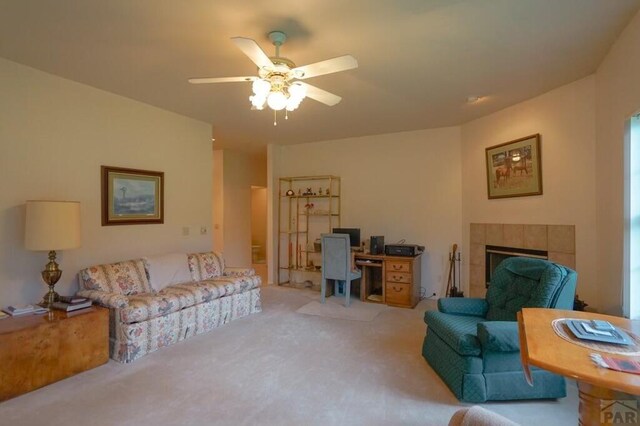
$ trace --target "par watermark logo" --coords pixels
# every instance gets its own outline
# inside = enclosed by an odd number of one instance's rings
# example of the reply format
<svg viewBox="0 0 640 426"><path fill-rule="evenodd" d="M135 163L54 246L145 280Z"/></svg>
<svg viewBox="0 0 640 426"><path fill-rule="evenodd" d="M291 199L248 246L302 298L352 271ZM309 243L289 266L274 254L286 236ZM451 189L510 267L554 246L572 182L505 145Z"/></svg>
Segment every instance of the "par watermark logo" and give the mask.
<svg viewBox="0 0 640 426"><path fill-rule="evenodd" d="M640 414L638 408L638 400L601 400L601 411L600 418L601 424L637 425L640 425Z"/></svg>

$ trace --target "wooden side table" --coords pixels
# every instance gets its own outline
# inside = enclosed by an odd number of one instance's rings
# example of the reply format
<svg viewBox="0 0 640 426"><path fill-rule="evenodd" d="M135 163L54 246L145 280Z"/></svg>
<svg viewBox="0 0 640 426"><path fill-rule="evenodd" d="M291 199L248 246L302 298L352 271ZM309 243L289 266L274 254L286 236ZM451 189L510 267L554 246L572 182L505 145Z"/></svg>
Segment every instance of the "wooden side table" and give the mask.
<svg viewBox="0 0 640 426"><path fill-rule="evenodd" d="M107 308L93 307L70 313L54 310L45 314L16 317L0 320L0 402L9 399L106 363L109 355L108 342L109 313Z"/></svg>
<svg viewBox="0 0 640 426"><path fill-rule="evenodd" d="M559 374L576 379L578 383L580 401L579 406L579 425L603 425L603 411L611 401L634 400L638 401L640 393L640 375L620 372L598 367L590 359L590 353L609 354L574 344L558 336L553 329L551 321L561 318L583 319L587 320L598 319L604 320L636 334L640 334L640 321L632 321L622 318L592 313L538 308L524 308L518 314L520 348L525 375L530 382L529 364ZM640 405L636 402L635 415L640 416L637 409ZM610 355L616 357L623 357L620 355ZM638 360L639 356L630 358ZM635 421L640 420L635 416Z"/></svg>

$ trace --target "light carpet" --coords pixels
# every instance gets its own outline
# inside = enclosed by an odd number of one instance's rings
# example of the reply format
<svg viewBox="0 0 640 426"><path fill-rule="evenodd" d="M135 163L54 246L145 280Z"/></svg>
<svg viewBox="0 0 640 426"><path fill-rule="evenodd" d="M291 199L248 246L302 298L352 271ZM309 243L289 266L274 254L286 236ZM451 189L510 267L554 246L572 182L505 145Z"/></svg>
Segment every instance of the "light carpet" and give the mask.
<svg viewBox="0 0 640 426"><path fill-rule="evenodd" d="M0 424L16 426L29 425L137 425L446 425L452 414L462 406L420 355L425 330L422 313L434 302L421 302L416 309L388 308L370 322L344 320L297 314L296 310L317 297L317 293L301 290L269 287L263 289L263 311L151 354L128 365L113 362L0 404ZM486 408L524 425L577 425L577 390L572 382L568 387L568 397L558 401L524 401L481 404Z"/></svg>
<svg viewBox="0 0 640 426"><path fill-rule="evenodd" d="M345 301L344 297L328 297L324 304L318 300L314 300L299 308L296 312L302 314L320 316L330 318L357 321L372 321L378 314L387 309L390 309L386 305L373 303L365 303L357 299L351 298L349 307L344 306Z"/></svg>

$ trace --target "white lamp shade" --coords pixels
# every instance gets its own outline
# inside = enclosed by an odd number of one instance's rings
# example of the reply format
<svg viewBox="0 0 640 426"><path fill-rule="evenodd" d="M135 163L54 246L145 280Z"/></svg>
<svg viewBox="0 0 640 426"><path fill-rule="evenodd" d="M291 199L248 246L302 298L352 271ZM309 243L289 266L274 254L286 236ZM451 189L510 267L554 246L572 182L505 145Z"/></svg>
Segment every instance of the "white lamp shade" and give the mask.
<svg viewBox="0 0 640 426"><path fill-rule="evenodd" d="M49 251L76 248L80 246L80 203L75 201L27 201L26 206L25 237L25 245L27 249Z"/></svg>

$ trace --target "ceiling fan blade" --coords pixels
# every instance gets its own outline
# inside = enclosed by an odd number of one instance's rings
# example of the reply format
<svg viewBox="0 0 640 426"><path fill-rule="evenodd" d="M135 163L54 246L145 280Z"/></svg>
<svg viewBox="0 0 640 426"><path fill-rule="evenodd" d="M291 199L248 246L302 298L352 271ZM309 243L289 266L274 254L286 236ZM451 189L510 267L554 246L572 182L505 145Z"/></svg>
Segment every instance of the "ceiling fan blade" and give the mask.
<svg viewBox="0 0 640 426"><path fill-rule="evenodd" d="M301 82L296 82L306 88L306 96L317 101L329 106L333 106L339 103L342 99L341 97L314 86Z"/></svg>
<svg viewBox="0 0 640 426"><path fill-rule="evenodd" d="M209 78L190 78L188 81L193 84L220 83L233 82L242 82L253 81L258 78L254 76L245 76L243 77L231 77Z"/></svg>
<svg viewBox="0 0 640 426"><path fill-rule="evenodd" d="M349 55L342 56L311 64L299 67L293 69L293 75L298 79L305 79L322 75L344 71L358 67L358 62L353 56Z"/></svg>
<svg viewBox="0 0 640 426"><path fill-rule="evenodd" d="M273 67L273 63L265 53L253 39L246 38L240 37L231 37L232 40L240 50L252 60L259 68L268 67Z"/></svg>

